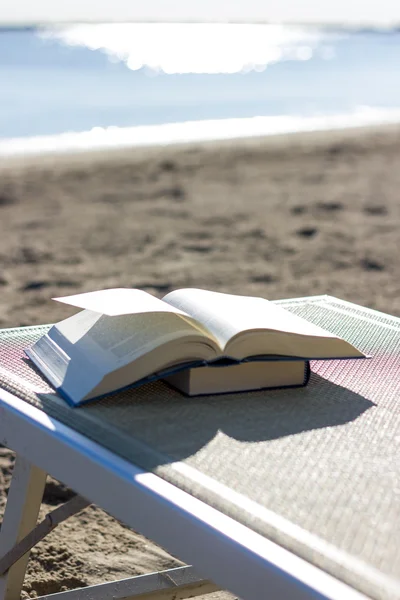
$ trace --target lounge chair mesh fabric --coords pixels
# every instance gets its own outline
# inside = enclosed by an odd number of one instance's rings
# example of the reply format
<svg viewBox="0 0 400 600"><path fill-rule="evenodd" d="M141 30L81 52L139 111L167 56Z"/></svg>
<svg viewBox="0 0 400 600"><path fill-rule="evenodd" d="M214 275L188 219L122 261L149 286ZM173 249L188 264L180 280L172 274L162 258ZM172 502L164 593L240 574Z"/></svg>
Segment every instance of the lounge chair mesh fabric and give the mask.
<svg viewBox="0 0 400 600"><path fill-rule="evenodd" d="M370 596L380 600L400 598L400 319L358 307L327 296L281 302L285 308L345 338L373 357L369 360L313 362L310 384L305 388L254 392L188 399L161 382L115 394L79 408L71 408L60 398L24 356L23 349L37 340L47 330L45 326L5 330L0 333L0 386L144 469L151 471Z"/></svg>

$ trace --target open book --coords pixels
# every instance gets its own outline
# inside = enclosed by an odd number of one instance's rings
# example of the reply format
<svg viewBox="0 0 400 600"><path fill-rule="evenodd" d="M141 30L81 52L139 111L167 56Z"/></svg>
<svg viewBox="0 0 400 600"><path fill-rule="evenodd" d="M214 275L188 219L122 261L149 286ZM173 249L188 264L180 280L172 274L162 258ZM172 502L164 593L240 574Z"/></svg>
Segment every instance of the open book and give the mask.
<svg viewBox="0 0 400 600"><path fill-rule="evenodd" d="M233 364L242 362L278 359L298 359L363 358L363 354L349 343L270 302L262 298L232 295L197 289L182 289L169 293L161 300L141 290L121 288L87 293L55 299L83 310L53 326L37 343L27 350L27 354L47 378L69 402L75 405L137 383L169 375L184 368L200 366L223 359Z"/></svg>

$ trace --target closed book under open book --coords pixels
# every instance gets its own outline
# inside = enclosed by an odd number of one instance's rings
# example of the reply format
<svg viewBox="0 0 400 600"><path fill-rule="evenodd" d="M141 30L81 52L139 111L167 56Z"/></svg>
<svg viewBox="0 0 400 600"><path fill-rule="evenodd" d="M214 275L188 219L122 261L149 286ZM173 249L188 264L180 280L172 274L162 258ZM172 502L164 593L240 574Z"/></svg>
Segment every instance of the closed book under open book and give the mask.
<svg viewBox="0 0 400 600"><path fill-rule="evenodd" d="M288 387L302 387L308 383L310 372L309 362L300 360L264 360L238 363L232 365L213 363L202 367L185 369L163 378L165 381L180 391L189 396L229 393Z"/></svg>
<svg viewBox="0 0 400 600"><path fill-rule="evenodd" d="M233 391L231 383L223 390L223 381L227 381L229 367L237 390L305 385L306 362L312 359L363 358L364 354L342 339L262 298L239 296L197 289L183 289L169 293L161 300L141 290L120 288L82 294L56 299L84 310L53 326L47 334L25 352L46 377L71 404L77 405L123 388L160 378L175 377L171 382L181 390L208 389L198 393L212 393L212 380L205 365L222 363L226 366L214 366L214 392ZM188 369L195 385L179 384L178 373ZM287 362L286 372L279 366L274 374L271 362ZM234 368L241 364L258 363L258 367ZM201 373L208 375L199 388ZM266 385L262 385L263 377L268 379Z"/></svg>

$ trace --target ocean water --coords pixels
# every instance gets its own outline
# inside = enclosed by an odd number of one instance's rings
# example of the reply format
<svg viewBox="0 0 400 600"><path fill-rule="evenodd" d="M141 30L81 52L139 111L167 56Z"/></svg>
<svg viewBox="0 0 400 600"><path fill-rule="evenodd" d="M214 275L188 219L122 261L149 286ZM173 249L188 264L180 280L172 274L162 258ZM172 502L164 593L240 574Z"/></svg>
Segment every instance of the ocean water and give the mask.
<svg viewBox="0 0 400 600"><path fill-rule="evenodd" d="M225 25L128 25L79 26L49 30L0 30L0 154L11 154L167 143L194 140L228 138L393 122L400 122L400 31L380 31L339 32L264 25L233 26Z"/></svg>

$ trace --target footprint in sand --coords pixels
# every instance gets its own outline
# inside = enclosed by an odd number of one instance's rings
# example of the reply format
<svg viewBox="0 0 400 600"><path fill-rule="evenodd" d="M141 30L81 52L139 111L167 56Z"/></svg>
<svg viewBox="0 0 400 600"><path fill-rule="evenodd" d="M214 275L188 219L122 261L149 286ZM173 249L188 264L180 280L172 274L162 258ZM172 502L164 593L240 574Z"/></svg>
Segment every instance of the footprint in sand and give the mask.
<svg viewBox="0 0 400 600"><path fill-rule="evenodd" d="M174 161L170 160L164 160L159 163L159 166L160 170L168 172L175 171L177 167L177 165Z"/></svg>
<svg viewBox="0 0 400 600"><path fill-rule="evenodd" d="M328 212L332 212L336 211L343 210L344 206L341 202L335 201L321 201L323 202L318 202L316 205L317 208Z"/></svg>
<svg viewBox="0 0 400 600"><path fill-rule="evenodd" d="M308 208L304 205L298 205L294 206L290 209L292 214L295 215L300 215L305 213L307 209Z"/></svg>
<svg viewBox="0 0 400 600"><path fill-rule="evenodd" d="M79 286L78 282L69 280L58 280L52 281L36 280L29 281L20 289L23 291L31 291L40 290L51 286L56 287L68 287L66 288L74 287L74 288Z"/></svg>
<svg viewBox="0 0 400 600"><path fill-rule="evenodd" d="M385 270L385 266L381 263L373 259L363 258L360 262L362 268L367 271L383 271Z"/></svg>
<svg viewBox="0 0 400 600"><path fill-rule="evenodd" d="M267 273L266 273L267 274L258 275L254 275L250 277L251 282L258 283L273 283L279 280L274 275Z"/></svg>
<svg viewBox="0 0 400 600"><path fill-rule="evenodd" d="M0 207L5 206L12 205L16 203L16 198L11 195L3 192L2 194L0 191Z"/></svg>
<svg viewBox="0 0 400 600"><path fill-rule="evenodd" d="M200 253L208 253L212 251L213 250L213 246L209 244L192 244L190 245L186 245L182 248L187 251L189 252Z"/></svg>
<svg viewBox="0 0 400 600"><path fill-rule="evenodd" d="M370 205L365 207L364 208L364 212L369 215L376 216L387 215L388 213L387 207L383 205Z"/></svg>
<svg viewBox="0 0 400 600"><path fill-rule="evenodd" d="M318 234L318 229L315 227L304 227L296 231L296 234L301 237L310 239L314 237Z"/></svg>
<svg viewBox="0 0 400 600"><path fill-rule="evenodd" d="M177 185L170 188L166 188L162 189L157 192L156 193L154 197L157 198L162 197L166 197L170 198L174 201L179 202L184 200L186 195L184 190L181 186Z"/></svg>

